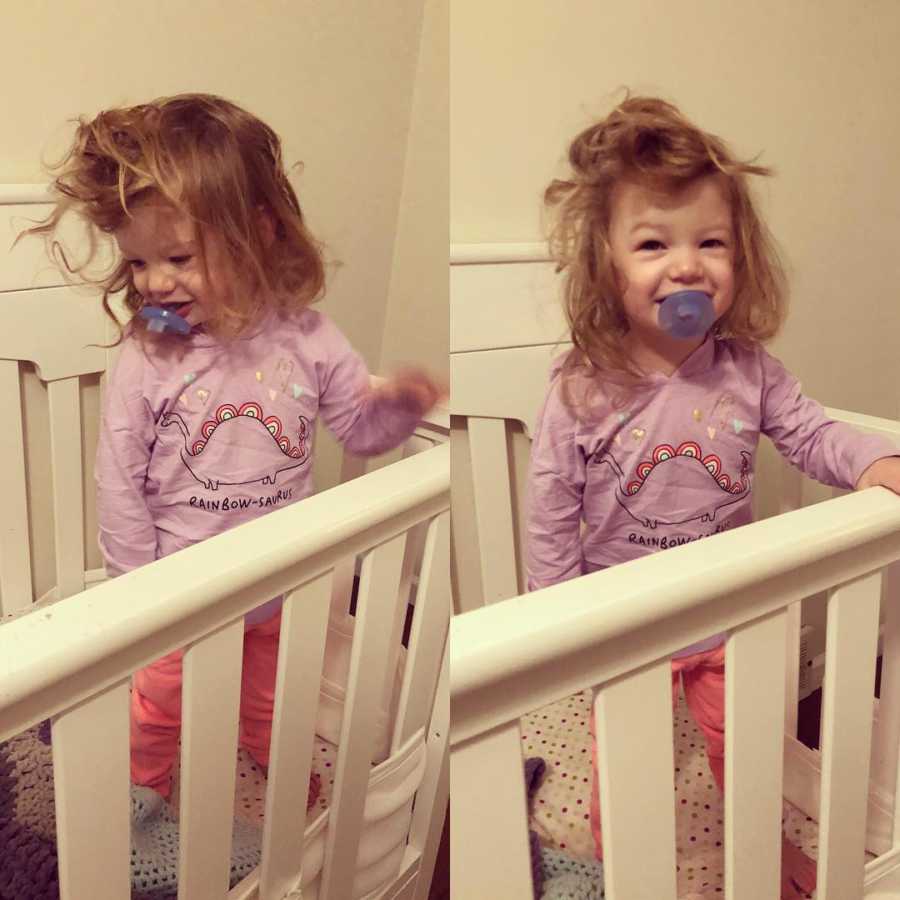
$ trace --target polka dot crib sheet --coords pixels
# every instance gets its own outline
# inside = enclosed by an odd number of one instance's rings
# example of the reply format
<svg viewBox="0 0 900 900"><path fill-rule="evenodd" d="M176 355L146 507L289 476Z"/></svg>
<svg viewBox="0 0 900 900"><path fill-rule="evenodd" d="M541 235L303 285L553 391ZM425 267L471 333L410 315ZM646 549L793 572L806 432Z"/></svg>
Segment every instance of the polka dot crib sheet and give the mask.
<svg viewBox="0 0 900 900"><path fill-rule="evenodd" d="M592 693L588 690L543 707L520 720L523 757L543 757L548 770L533 799L530 827L536 831L543 845L586 859L594 858L589 818L591 781L591 742L589 730ZM706 760L704 739L680 696L674 715L677 875L679 899L686 900L710 896L724 897L724 801L714 782ZM789 805L785 804L785 830L791 840L812 857L817 855L817 828L814 822Z"/></svg>

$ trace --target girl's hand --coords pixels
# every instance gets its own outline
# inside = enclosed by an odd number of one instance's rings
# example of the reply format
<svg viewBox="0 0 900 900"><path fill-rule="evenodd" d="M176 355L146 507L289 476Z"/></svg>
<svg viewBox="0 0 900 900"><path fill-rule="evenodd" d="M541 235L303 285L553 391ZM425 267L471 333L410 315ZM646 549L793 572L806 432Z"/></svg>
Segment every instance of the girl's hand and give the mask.
<svg viewBox="0 0 900 900"><path fill-rule="evenodd" d="M445 401L449 394L447 386L441 382L435 380L424 370L414 367L405 367L379 385L375 390L376 394L421 416L433 408L437 403Z"/></svg>
<svg viewBox="0 0 900 900"><path fill-rule="evenodd" d="M883 486L900 495L900 457L886 457L876 461L866 469L860 478L856 486L856 490L862 490L875 486Z"/></svg>

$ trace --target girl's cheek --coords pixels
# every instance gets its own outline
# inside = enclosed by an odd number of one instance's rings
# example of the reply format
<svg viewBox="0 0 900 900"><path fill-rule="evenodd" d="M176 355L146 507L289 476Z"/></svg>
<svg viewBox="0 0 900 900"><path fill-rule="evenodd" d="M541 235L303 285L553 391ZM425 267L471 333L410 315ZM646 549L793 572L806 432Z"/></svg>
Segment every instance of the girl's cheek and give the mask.
<svg viewBox="0 0 900 900"><path fill-rule="evenodd" d="M205 286L202 276L198 273L196 273L186 277L184 286L187 291L193 295L204 293Z"/></svg>

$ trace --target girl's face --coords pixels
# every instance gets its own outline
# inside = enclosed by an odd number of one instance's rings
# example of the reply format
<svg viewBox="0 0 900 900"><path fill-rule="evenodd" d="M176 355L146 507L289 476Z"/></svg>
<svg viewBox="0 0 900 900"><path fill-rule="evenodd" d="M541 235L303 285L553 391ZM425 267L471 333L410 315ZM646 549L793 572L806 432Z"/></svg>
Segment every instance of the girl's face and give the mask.
<svg viewBox="0 0 900 900"><path fill-rule="evenodd" d="M194 326L209 318L211 309L224 290L223 255L214 241L206 241L206 258L209 277L205 275L200 254L201 250L195 226L190 218L162 199L151 197L136 204L131 210L132 217L113 233L121 252L130 265L133 283L146 304L172 306L175 312Z"/></svg>
<svg viewBox="0 0 900 900"><path fill-rule="evenodd" d="M734 291L734 240L731 208L725 186L717 176L706 176L673 193L654 192L632 181L620 181L614 189L611 204L610 237L612 259L620 285L624 310L630 326L630 341L662 352L687 349L691 351L704 340L705 336L690 342L673 338L663 331L658 322L659 303L668 295L681 290L699 290L711 295L717 321L731 307Z"/></svg>

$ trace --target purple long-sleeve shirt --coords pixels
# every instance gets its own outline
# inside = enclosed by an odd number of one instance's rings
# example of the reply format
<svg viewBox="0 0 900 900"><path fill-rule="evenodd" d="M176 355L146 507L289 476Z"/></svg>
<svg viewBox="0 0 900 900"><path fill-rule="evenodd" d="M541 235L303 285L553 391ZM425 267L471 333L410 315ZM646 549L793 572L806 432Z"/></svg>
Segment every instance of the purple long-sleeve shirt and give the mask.
<svg viewBox="0 0 900 900"><path fill-rule="evenodd" d="M127 333L118 362L108 378L96 464L100 545L108 573L113 577L306 497L313 491L311 469L315 420L318 415L348 450L359 455L375 455L399 445L414 431L419 415L370 390L365 363L330 319L318 311L306 310L288 317L270 316L248 336L226 345L199 331L182 341L183 355L155 351Z"/></svg>
<svg viewBox="0 0 900 900"><path fill-rule="evenodd" d="M610 405L595 411L589 421L582 421L563 403L560 369L555 365L534 434L531 461L528 542L528 588L532 590L749 523L755 458L760 435L765 433L788 460L810 477L829 485L852 489L866 468L881 457L900 455L894 444L829 419L820 404L802 394L797 380L759 344L749 349L734 341L709 338L669 377L657 372L649 376L651 389L636 394L619 410ZM684 652L704 649L698 644Z"/></svg>

